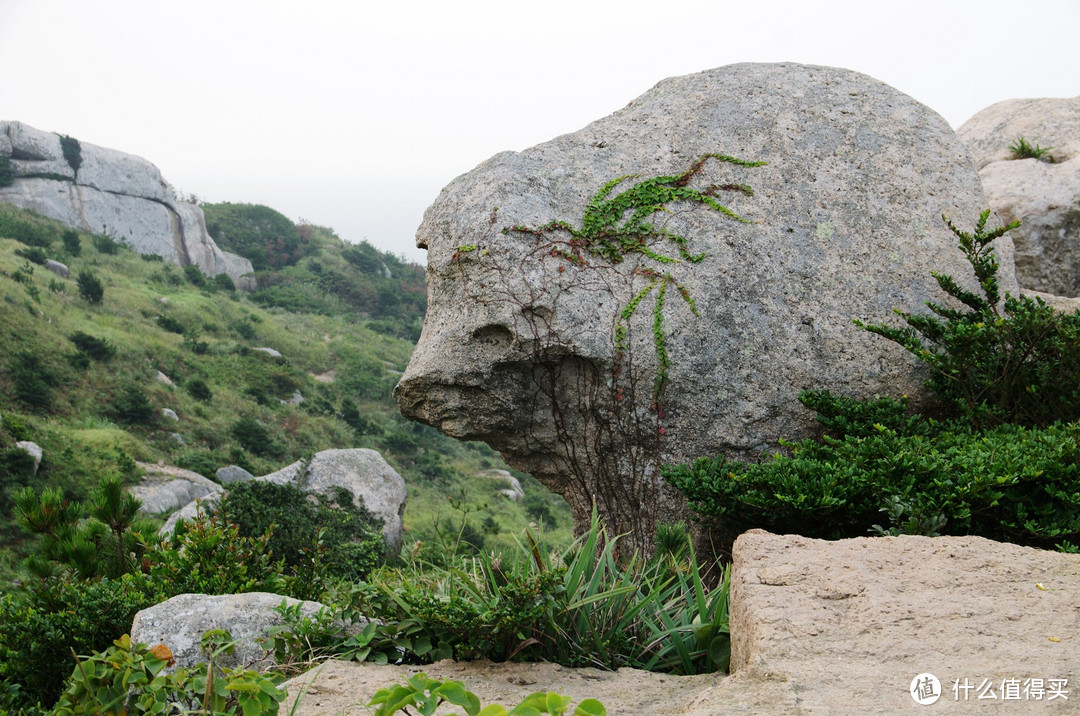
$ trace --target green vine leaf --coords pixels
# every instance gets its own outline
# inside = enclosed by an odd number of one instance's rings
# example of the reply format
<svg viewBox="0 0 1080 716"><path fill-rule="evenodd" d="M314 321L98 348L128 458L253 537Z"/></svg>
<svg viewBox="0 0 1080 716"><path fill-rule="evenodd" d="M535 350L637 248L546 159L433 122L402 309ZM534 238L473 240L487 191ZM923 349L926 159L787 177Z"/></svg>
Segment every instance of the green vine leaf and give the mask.
<svg viewBox="0 0 1080 716"><path fill-rule="evenodd" d="M703 205L741 223L752 223L718 201L716 197L720 192L737 192L753 197L753 189L747 184L711 185L703 189L690 188L689 181L701 171L706 161L710 159L746 168L765 166L766 162L744 160L720 153L706 153L697 158L683 174L652 177L638 182L612 197L617 186L640 176L628 174L607 181L589 201L583 214L580 228L564 220L553 220L539 227L519 225L503 227L502 234L519 233L532 235L540 239L553 232L563 232L571 236L564 248L553 245L549 254L580 267L590 267L588 257L614 265L622 262L627 255L640 254L664 266L684 261L695 264L704 260L706 253L692 253L687 249L688 238L653 224L653 216L659 213L670 213L669 205L678 202L691 202ZM627 324L644 298L656 289L656 302L653 313L653 334L658 364L652 399L657 407L667 386L670 365L662 312L668 286L674 285L695 316L699 315L695 301L686 288L677 282L671 274L644 268L636 272L649 280L618 313L615 329L616 373L626 350ZM652 248L658 240L673 244L677 255L669 255Z"/></svg>

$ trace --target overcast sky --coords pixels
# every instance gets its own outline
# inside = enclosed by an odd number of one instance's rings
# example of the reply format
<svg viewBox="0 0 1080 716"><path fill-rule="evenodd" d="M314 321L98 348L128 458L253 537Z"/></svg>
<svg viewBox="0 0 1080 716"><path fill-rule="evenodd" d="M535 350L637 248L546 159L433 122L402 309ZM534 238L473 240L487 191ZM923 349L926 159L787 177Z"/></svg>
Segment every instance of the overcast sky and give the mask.
<svg viewBox="0 0 1080 716"><path fill-rule="evenodd" d="M788 0L604 2L549 0L525 2L310 0L0 0L0 120L11 120L144 157L154 163L178 190L207 201L264 203L293 218L332 227L347 241L366 239L378 247L424 262L413 240L424 210L445 184L500 150L524 149L612 113L662 79L738 62L792 61L852 68L886 82L937 110L955 127L993 102L1016 97L1080 96L1080 0Z"/></svg>

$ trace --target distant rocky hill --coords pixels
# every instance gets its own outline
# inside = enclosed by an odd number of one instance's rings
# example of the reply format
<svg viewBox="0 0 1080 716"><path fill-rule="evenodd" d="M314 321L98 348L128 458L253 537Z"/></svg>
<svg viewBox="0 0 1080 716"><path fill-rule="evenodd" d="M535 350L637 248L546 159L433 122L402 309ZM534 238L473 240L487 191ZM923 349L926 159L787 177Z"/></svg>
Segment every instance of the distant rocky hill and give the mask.
<svg viewBox="0 0 1080 716"><path fill-rule="evenodd" d="M115 150L81 143L74 139L39 130L17 121L0 121L0 159L10 166L12 181L9 186L0 186L0 202L31 210L75 228L108 235L127 244L140 253L158 255L178 265L196 265L207 275L227 274L241 288L254 289L254 280L244 277L253 271L251 262L246 258L221 250L207 232L203 211L196 205L178 200L174 190L163 178L158 168L144 159Z"/></svg>

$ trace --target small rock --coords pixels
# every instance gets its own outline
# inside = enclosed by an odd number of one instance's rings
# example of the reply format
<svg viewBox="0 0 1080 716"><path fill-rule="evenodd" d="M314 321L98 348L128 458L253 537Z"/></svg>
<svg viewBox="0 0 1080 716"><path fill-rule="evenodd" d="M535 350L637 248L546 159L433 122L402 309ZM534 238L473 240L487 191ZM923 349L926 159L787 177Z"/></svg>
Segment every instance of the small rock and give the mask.
<svg viewBox="0 0 1080 716"><path fill-rule="evenodd" d="M47 259L44 264L45 268L62 277L63 278L69 278L69 267L62 263L51 259Z"/></svg>
<svg viewBox="0 0 1080 716"><path fill-rule="evenodd" d="M174 410L165 407L162 411L162 415L163 417L172 421L177 421L180 419Z"/></svg>
<svg viewBox="0 0 1080 716"><path fill-rule="evenodd" d="M520 482L507 471L500 469L491 469L478 472L476 477L483 477L492 478L506 485L505 489L499 489L498 494L513 501L517 501L524 498L525 494Z"/></svg>
<svg viewBox="0 0 1080 716"><path fill-rule="evenodd" d="M182 446L186 444L185 440L181 434L174 432L170 436L178 445Z"/></svg>
<svg viewBox="0 0 1080 716"><path fill-rule="evenodd" d="M216 473L216 477L218 482L222 485L254 479L254 476L244 468L234 465L219 468Z"/></svg>
<svg viewBox="0 0 1080 716"><path fill-rule="evenodd" d="M280 400L281 404L286 405L297 405L301 404L306 401L303 396L299 390L295 390L293 394L289 400Z"/></svg>
<svg viewBox="0 0 1080 716"><path fill-rule="evenodd" d="M166 375L160 371L157 371L155 378L158 382L169 387L173 387L174 385L173 381Z"/></svg>
<svg viewBox="0 0 1080 716"><path fill-rule="evenodd" d="M22 449L34 458L33 469L33 473L36 474L39 468L43 456L43 452L42 448L32 441L18 441L15 447Z"/></svg>
<svg viewBox="0 0 1080 716"><path fill-rule="evenodd" d="M274 349L267 347L256 347L251 350L263 352L269 355L274 358L281 358L282 354L278 351Z"/></svg>
<svg viewBox="0 0 1080 716"><path fill-rule="evenodd" d="M283 601L289 605L297 604L298 600L264 592L214 596L199 594L182 594L138 612L131 627L131 642L154 645L162 642L172 651L175 662L173 668L192 667L207 660L199 644L204 633L212 629L225 629L237 643L234 653L220 655L218 664L223 667L263 670L276 666L276 660L264 651L256 639L265 636L272 627L284 625L284 618L276 609ZM302 615L310 617L324 607L321 603L302 601Z"/></svg>

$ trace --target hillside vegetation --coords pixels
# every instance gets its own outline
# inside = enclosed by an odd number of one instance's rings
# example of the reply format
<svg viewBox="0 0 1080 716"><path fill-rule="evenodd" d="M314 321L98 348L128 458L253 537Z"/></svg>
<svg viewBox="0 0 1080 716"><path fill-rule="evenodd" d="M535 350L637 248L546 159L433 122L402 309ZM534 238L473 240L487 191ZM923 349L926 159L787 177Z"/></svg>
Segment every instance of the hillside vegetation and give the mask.
<svg viewBox="0 0 1080 716"><path fill-rule="evenodd" d="M319 450L365 446L380 451L407 481L410 500L405 514L406 546L436 557L459 535L475 547L501 548L529 522L543 517L553 537L569 541L570 520L564 503L526 475L519 473L527 498L517 503L498 497L498 481L474 476L483 469L507 469L495 453L482 444L462 444L400 417L390 393L407 363L422 324L425 299L422 268L366 244L348 245L326 227L296 224L268 207L221 203L204 207L211 231L222 247L250 258L257 269L258 289L250 294L237 293L225 276L209 279L192 267L180 268L134 252L106 237L75 232L30 213L0 206L0 416L0 542L0 590L18 575L18 560L29 550L28 538L11 521L11 495L19 486L62 487L69 498L84 499L103 474L118 473L128 482L138 481L137 461L173 463L212 478L218 467L235 464L264 475ZM34 476L14 442L28 439L43 447L44 460ZM43 267L47 257L68 264L71 277L64 279ZM162 416L162 409L176 411L178 422Z"/></svg>

